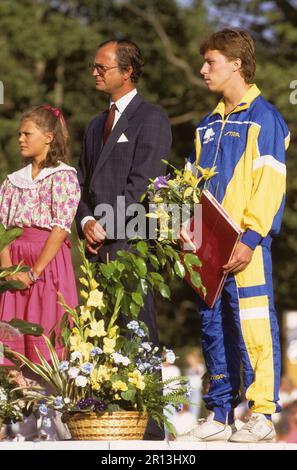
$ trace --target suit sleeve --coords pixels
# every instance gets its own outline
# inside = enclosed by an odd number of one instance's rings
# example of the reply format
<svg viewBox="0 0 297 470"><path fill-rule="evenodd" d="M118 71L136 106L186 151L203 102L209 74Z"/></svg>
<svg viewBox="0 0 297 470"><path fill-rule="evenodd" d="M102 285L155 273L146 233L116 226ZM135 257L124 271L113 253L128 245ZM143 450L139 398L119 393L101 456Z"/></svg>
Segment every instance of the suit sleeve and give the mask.
<svg viewBox="0 0 297 470"><path fill-rule="evenodd" d="M289 138L290 134L286 125L279 115L270 112L263 116L263 122L261 128L259 128L254 148L252 176L253 181L251 198L247 205L243 219L245 230L241 241L253 249L261 242L262 238L266 237L274 226L278 232L280 225L282 210L284 203L286 184L286 176L285 153L289 143Z"/></svg>
<svg viewBox="0 0 297 470"><path fill-rule="evenodd" d="M83 140L82 149L77 170L77 175L80 187L81 193L81 198L78 207L75 219L78 233L80 238L84 237L81 227L81 222L84 217L89 216L95 217L92 210L88 192L89 173L87 148L88 132L90 132L89 127L88 127L85 132Z"/></svg>

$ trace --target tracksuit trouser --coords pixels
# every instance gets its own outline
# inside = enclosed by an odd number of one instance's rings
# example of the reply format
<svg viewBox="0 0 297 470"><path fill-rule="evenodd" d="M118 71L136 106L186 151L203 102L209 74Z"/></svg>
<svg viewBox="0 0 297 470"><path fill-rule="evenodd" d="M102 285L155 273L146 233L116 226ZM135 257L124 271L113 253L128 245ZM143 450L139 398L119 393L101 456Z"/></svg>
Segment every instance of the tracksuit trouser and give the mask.
<svg viewBox="0 0 297 470"><path fill-rule="evenodd" d="M216 412L219 410L222 422L240 402L240 385L241 369L243 376L243 384L246 398L252 411L268 415L280 411L280 407L277 402L280 382L280 370L281 366L279 332L277 317L274 305L272 278L271 251L269 246L258 245L254 251L252 260L244 271L235 275L229 274L227 278L221 295L211 310L200 298L198 304L201 321L202 348L210 381L209 391L203 397L207 408Z"/></svg>

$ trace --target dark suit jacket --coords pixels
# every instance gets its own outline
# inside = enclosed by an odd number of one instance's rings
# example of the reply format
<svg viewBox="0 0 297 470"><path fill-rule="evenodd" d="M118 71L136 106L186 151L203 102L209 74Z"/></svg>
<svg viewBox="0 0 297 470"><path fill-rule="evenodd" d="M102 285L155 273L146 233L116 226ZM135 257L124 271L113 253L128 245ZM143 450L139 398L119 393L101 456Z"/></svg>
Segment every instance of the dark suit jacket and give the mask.
<svg viewBox="0 0 297 470"><path fill-rule="evenodd" d="M105 145L102 147L103 130L108 111L93 119L87 127L85 133L78 171L78 175L82 195L76 217L78 231L81 238L84 236L81 230L81 220L88 215L94 216L95 207L99 204L110 204L116 209L117 196L125 196L126 205L139 202L140 197L146 190L150 178L154 178L165 173L165 165L160 161L169 157L172 139L168 119L162 110L158 107L145 101L138 93L128 105L113 129ZM110 259L114 259L117 250L125 247L125 240L116 240L116 233L113 239L106 240L99 251L99 257L91 257L92 261L100 260L105 261L108 251ZM117 142L123 132L128 142Z"/></svg>

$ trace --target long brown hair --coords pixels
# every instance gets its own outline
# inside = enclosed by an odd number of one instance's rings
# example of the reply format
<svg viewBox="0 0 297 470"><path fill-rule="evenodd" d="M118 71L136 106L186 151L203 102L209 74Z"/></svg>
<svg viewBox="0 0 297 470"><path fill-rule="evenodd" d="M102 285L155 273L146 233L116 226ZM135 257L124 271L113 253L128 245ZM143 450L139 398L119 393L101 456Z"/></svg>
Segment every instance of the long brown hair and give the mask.
<svg viewBox="0 0 297 470"><path fill-rule="evenodd" d="M39 168L57 167L60 161L65 163L69 163L69 156L70 152L69 148L70 138L68 130L62 113L60 110L49 105L41 105L28 110L21 116L21 122L26 121L32 121L40 129L45 132L53 133L53 139L49 146L49 148L45 160L39 163Z"/></svg>

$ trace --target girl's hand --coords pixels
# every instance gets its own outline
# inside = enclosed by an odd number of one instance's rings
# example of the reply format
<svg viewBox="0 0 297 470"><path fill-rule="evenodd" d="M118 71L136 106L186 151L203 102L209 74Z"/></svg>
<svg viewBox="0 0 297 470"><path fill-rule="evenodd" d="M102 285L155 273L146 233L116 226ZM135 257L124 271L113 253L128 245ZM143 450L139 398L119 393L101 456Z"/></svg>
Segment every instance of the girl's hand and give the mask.
<svg viewBox="0 0 297 470"><path fill-rule="evenodd" d="M29 288L33 283L30 279L27 272L20 272L11 276L7 276L6 280L18 281L22 282L26 287L27 288Z"/></svg>

